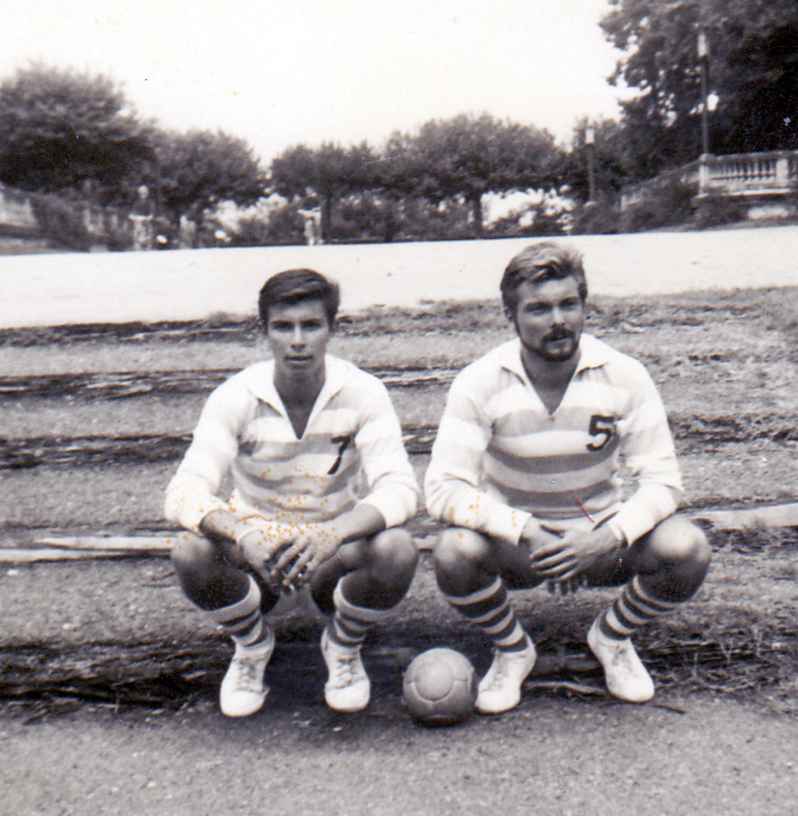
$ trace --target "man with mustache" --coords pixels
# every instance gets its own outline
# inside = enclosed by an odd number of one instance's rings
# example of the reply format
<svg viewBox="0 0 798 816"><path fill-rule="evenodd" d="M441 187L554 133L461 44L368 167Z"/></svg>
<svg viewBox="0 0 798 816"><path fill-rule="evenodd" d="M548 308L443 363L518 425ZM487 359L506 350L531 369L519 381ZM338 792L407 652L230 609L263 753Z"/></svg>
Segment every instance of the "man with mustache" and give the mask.
<svg viewBox="0 0 798 816"><path fill-rule="evenodd" d="M701 530L675 512L683 488L666 415L658 391L642 364L583 331L587 285L580 254L562 243L542 242L527 247L509 262L501 283L503 306L518 335L460 371L450 390L425 479L426 506L431 515L447 524L433 554L438 584L451 606L479 627L495 648L492 665L478 687L477 709L484 714L506 712L520 703L522 684L536 662L536 648L513 611L507 589L531 588L546 583L550 591L573 592L581 586L624 586L614 603L596 617L586 637L590 648L603 667L609 693L627 702L645 702L654 696L654 685L629 639L636 630L691 598L703 582L712 552ZM637 489L624 491L620 465L631 471Z"/></svg>

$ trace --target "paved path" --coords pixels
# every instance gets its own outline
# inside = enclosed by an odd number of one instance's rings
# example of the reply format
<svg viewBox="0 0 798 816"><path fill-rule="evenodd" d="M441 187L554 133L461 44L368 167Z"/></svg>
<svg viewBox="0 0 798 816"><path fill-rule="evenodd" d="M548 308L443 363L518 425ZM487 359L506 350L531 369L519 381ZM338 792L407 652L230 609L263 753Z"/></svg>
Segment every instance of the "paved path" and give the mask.
<svg viewBox="0 0 798 816"><path fill-rule="evenodd" d="M375 304L412 306L423 300L496 298L503 266L531 239L507 239L490 241L203 250L136 253L59 254L0 258L0 327L139 320L197 319L218 311L239 315L252 314L259 287L268 275L286 268L308 266L336 277L342 285L344 311L352 311ZM713 288L798 285L798 225L689 233L653 233L619 236L585 236L567 239L585 253L589 284L594 293L613 295L651 294Z"/></svg>

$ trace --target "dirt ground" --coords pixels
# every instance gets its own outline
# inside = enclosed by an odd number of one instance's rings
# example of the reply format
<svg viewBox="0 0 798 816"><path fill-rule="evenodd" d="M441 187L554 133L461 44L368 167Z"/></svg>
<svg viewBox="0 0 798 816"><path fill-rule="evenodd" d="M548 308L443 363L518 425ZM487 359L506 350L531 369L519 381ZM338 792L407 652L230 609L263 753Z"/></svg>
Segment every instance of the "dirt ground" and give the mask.
<svg viewBox="0 0 798 816"><path fill-rule="evenodd" d="M715 556L709 578L694 602L641 635L638 646L657 683L657 698L646 706L621 705L605 696L599 672L585 664L585 629L614 593L594 590L563 600L535 591L516 595L518 608L540 648L544 669L529 681L519 710L446 729L419 728L407 715L400 700L401 672L415 653L434 645L455 644L484 672L489 658L485 645L447 608L436 591L426 555L398 616L376 632L365 654L376 692L367 713L347 718L327 711L321 699L322 665L317 645L321 621L305 613L279 620L279 646L267 678L273 689L263 713L242 723L223 719L215 698L230 649L181 595L165 557L0 565L0 791L0 815L253 813L356 814L540 813L545 814L794 814L798 783L798 652L795 530L709 530ZM0 513L0 549L33 544L44 535L172 535L161 516L162 490L176 465L206 394L215 382L264 352L251 325L222 320L188 324L75 327L0 332L0 395L4 400L0 460L5 502ZM684 472L690 511L796 500L798 288L788 287L595 300L589 329L644 360L664 394ZM510 335L493 302L435 304L346 316L334 350L384 377L397 407L416 471L423 474L446 387L459 367ZM421 516L410 529L426 542L436 528Z"/></svg>

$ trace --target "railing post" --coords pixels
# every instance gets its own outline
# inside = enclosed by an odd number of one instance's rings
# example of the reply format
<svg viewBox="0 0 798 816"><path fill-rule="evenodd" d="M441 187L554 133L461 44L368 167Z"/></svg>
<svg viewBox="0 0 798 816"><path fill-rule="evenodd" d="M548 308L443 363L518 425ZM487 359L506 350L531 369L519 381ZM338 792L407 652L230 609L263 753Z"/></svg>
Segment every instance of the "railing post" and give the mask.
<svg viewBox="0 0 798 816"><path fill-rule="evenodd" d="M699 158L698 189L699 197L708 193L709 183L710 178L709 173L708 155L702 154Z"/></svg>
<svg viewBox="0 0 798 816"><path fill-rule="evenodd" d="M776 160L775 177L776 175L776 185L779 190L785 190L789 188L790 184L790 176L789 157L785 156L779 156Z"/></svg>

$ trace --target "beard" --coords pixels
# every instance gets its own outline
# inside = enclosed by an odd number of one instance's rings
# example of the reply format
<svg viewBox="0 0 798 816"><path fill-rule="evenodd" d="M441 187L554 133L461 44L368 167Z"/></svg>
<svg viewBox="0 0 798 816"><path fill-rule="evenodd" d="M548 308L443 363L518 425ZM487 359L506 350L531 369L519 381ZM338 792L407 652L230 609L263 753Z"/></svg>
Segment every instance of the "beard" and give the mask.
<svg viewBox="0 0 798 816"><path fill-rule="evenodd" d="M524 343L526 350L549 362L565 362L573 358L579 349L579 338L576 333L566 330L559 330L551 332L543 337L539 347L532 348Z"/></svg>

